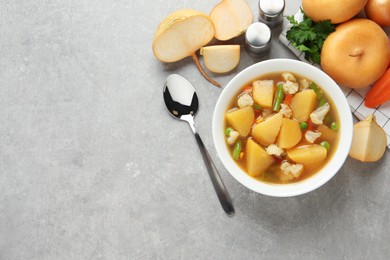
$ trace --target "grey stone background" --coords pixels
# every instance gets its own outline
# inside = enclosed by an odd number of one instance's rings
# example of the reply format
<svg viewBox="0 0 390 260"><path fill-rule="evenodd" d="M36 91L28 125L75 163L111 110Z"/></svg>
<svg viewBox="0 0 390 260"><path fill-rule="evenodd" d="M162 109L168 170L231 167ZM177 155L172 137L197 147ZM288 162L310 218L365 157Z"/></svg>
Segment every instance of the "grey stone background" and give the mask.
<svg viewBox="0 0 390 260"><path fill-rule="evenodd" d="M290 198L272 198L249 191L231 177L217 158L211 136L212 111L221 91L204 80L190 59L171 64L162 64L153 57L151 45L158 23L169 13L180 8L192 8L208 13L219 1L181 0L132 1L128 0L97 1L92 0L70 1L1 0L0 8L0 259L281 259L388 259L390 255L390 152L380 162L364 164L349 158L334 179L318 190L302 196ZM185 123L176 121L165 110L162 97L162 88L167 75L178 73L188 78L198 91L201 106L196 119L197 127L233 199L236 210L235 216L227 217L220 207L191 131ZM240 65L232 74L213 77L225 85L239 71L260 60L250 57L243 49ZM278 43L276 29L270 57L295 58L291 52ZM294 14L300 6L300 1L287 1L285 14ZM255 17L257 1L249 0Z"/></svg>

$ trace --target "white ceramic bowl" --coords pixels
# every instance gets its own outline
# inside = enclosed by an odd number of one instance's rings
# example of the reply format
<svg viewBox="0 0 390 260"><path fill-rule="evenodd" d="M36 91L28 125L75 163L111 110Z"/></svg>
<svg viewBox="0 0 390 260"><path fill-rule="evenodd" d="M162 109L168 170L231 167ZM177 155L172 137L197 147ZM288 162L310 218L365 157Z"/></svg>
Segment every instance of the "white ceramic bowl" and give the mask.
<svg viewBox="0 0 390 260"><path fill-rule="evenodd" d="M332 178L339 170L347 158L351 144L353 129L353 124L351 112L345 96L339 87L327 74L313 66L300 61L287 59L271 59L253 65L243 70L234 77L223 90L217 102L214 112L212 126L212 130L213 138L217 153L227 171L239 182L246 187L256 192L266 195L278 197L287 197L299 195L309 192L316 189L324 184ZM225 143L224 128L224 114L227 110L229 104L232 99L245 84L263 75L275 72L283 72L288 71L302 76L318 84L324 92L326 92L335 105L340 119L340 138L337 150L329 162L317 173L311 177L298 183L286 184L269 184L256 180L248 175L235 163L230 154Z"/></svg>

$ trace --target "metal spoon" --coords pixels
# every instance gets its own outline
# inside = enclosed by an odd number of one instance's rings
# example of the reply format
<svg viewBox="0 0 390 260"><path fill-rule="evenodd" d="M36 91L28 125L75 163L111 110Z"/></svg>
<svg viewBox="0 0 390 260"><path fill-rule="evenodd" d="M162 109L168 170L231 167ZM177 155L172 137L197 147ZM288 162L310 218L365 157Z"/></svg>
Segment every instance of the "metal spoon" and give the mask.
<svg viewBox="0 0 390 260"><path fill-rule="evenodd" d="M234 211L231 199L216 168L201 139L195 127L194 121L194 117L198 109L198 98L194 88L188 80L177 74L171 74L166 80L163 93L166 106L171 114L173 116L177 119L185 121L189 124L198 144L212 182L220 202L225 212L229 215L233 215Z"/></svg>

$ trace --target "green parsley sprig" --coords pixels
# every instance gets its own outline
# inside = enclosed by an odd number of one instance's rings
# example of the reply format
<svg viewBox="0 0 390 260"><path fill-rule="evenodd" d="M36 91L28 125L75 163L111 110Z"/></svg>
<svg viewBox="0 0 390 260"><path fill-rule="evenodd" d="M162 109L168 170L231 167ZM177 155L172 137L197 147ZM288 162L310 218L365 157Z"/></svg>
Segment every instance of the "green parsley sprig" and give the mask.
<svg viewBox="0 0 390 260"><path fill-rule="evenodd" d="M325 40L329 34L335 31L335 26L328 20L317 22L315 22L304 14L304 18L302 22L296 21L294 15L286 17L292 26L287 32L286 36L288 40L292 42L293 46L299 50L305 53L305 59L312 62L319 64L321 62L320 58L321 50Z"/></svg>

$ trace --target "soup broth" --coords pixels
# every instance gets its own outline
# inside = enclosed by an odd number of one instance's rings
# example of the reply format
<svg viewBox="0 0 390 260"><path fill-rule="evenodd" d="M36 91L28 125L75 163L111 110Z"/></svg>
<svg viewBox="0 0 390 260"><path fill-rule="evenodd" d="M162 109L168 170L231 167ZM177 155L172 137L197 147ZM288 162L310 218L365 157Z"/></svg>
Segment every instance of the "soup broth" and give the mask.
<svg viewBox="0 0 390 260"><path fill-rule="evenodd" d="M270 183L279 184L299 182L308 178L318 172L330 159L337 148L340 124L338 115L333 102L315 82L289 72L282 72L265 75L246 84L235 96L225 114L225 133L227 146L235 162L250 176L260 181Z"/></svg>

